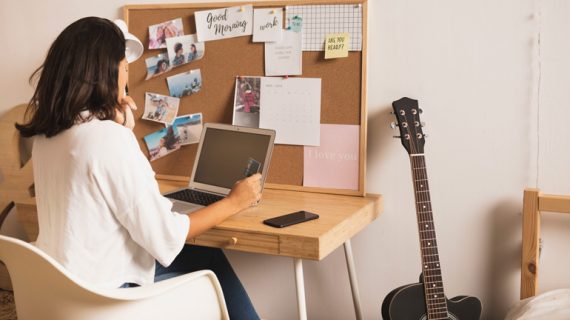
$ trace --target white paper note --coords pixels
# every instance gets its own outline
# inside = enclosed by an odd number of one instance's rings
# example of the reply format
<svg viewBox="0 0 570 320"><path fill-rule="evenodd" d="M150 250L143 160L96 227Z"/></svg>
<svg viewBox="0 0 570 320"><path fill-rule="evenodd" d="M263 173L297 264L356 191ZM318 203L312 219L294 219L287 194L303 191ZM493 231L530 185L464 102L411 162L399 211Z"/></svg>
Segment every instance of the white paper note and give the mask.
<svg viewBox="0 0 570 320"><path fill-rule="evenodd" d="M268 128L276 130L276 136L275 143L284 144L320 146L321 79L315 78L287 78L263 77L261 80L261 91L260 104L261 108L259 128Z"/></svg>
<svg viewBox="0 0 570 320"><path fill-rule="evenodd" d="M253 37L253 42L277 42L281 41L282 37L282 30L283 26L282 17L282 8L276 8L272 9L255 9L254 12Z"/></svg>
<svg viewBox="0 0 570 320"><path fill-rule="evenodd" d="M302 33L296 32L289 30L283 30L283 39L279 42L269 42L265 43L265 75L270 76L297 75L302 75Z"/></svg>
<svg viewBox="0 0 570 320"><path fill-rule="evenodd" d="M253 9L252 5L245 5L220 9L195 12L196 25L198 41L202 42L205 41L214 40L237 37L240 36L252 35L253 27Z"/></svg>

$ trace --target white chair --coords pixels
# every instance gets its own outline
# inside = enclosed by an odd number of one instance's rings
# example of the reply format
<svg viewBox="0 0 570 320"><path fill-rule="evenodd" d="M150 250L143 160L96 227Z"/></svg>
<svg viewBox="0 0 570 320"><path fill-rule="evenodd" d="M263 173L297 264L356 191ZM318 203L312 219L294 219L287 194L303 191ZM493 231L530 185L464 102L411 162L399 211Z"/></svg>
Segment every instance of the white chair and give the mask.
<svg viewBox="0 0 570 320"><path fill-rule="evenodd" d="M14 290L18 320L35 319L80 320L167 319L229 319L221 287L214 273L208 270L199 271L152 284L134 288L100 289L85 283L68 272L56 261L29 243L13 238L0 235L0 260L6 264L11 277Z"/></svg>

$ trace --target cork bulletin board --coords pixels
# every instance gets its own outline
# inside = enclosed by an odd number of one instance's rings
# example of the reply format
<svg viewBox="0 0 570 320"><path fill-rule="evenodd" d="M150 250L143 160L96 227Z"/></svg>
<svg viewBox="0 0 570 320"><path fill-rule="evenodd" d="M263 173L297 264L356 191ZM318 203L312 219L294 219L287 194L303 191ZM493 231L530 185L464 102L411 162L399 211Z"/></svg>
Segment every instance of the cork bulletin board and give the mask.
<svg viewBox="0 0 570 320"><path fill-rule="evenodd" d="M251 36L246 36L205 42L205 53L203 58L147 80L145 59L167 50L148 50L148 26L182 17L185 34L196 34L194 12L250 4L255 8L284 8L289 5L310 5L349 4L362 7L362 51L350 51L348 58L324 60L324 51L302 51L302 78L321 78L321 124L343 124L360 125L359 158L359 177L358 190L303 187L304 146L276 144L274 150L266 184L268 188L355 195L364 195L366 144L366 0L337 1L312 0L308 1L269 1L248 3L244 2L137 5L124 6L124 18L131 33L140 39L145 47L142 57L129 66L129 93L140 108L134 113L137 123L134 132L144 153L149 154L142 137L165 127L160 123L142 120L146 92L169 95L166 77L200 68L203 86L199 92L180 100L179 115L202 112L204 121L231 124L232 120L236 76L265 76L264 55L264 43L253 43ZM160 179L187 180L190 176L198 144L184 146L177 151L150 163Z"/></svg>

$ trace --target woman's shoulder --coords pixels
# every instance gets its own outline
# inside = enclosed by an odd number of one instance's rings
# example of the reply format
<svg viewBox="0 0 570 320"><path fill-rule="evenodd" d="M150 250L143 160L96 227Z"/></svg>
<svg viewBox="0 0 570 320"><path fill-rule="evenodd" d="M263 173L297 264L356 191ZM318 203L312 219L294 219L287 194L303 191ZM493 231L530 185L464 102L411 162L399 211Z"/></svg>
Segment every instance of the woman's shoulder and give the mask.
<svg viewBox="0 0 570 320"><path fill-rule="evenodd" d="M80 127L86 131L88 131L92 134L103 137L107 136L115 137L128 136L133 132L129 129L114 121L110 120L104 120L94 119L80 125Z"/></svg>
<svg viewBox="0 0 570 320"><path fill-rule="evenodd" d="M120 149L137 144L135 135L131 130L111 120L99 120L95 119L79 126L78 131L79 136L84 139L85 143L89 143L92 147L105 149L107 150Z"/></svg>

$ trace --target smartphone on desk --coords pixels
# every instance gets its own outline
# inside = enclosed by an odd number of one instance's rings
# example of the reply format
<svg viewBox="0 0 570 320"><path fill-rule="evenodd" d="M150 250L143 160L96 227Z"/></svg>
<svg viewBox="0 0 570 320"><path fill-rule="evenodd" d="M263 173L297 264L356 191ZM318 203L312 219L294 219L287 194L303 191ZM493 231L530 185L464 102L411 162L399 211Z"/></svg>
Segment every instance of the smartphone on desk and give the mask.
<svg viewBox="0 0 570 320"><path fill-rule="evenodd" d="M299 211L284 215L264 220L263 223L270 226L274 227L281 228L292 225L307 221L313 220L319 218L319 215L317 214L302 210L303 211Z"/></svg>

